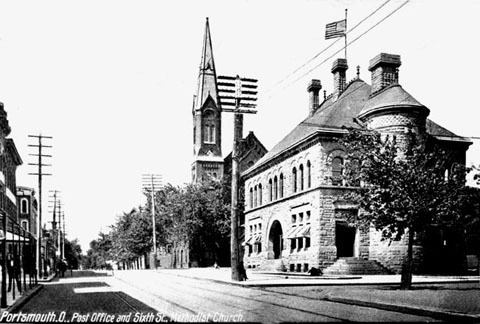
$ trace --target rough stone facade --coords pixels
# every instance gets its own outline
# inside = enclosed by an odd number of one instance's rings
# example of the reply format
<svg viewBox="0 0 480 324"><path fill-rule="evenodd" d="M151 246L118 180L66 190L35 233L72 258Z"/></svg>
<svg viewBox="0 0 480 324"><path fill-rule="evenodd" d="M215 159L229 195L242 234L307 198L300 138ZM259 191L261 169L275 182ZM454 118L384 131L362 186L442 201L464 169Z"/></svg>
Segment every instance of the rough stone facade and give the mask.
<svg viewBox="0 0 480 324"><path fill-rule="evenodd" d="M361 80L357 70L357 78L344 85L345 72L348 67L346 60L340 59L335 61L332 68L333 78L333 95L324 98L322 103L318 104L318 93L321 88L320 80L312 80L307 89L310 95L308 116L269 152L252 167L242 173L245 184L245 244L244 264L249 268L260 268L266 270L285 270L295 272L305 272L313 267L324 269L335 263L339 258L348 257L376 261L393 272L400 272L407 250L406 237L399 241L381 241L381 233L372 228L362 231L347 222L358 213L357 207L344 200L345 194L356 189L344 183L341 176L346 156L337 139L346 133L345 128L367 128L377 130L384 136L395 136L400 143L411 131L421 139L428 137L452 152L452 161L465 163L465 153L471 143L468 139L456 135L428 119L429 109L418 102L398 84L399 76L400 56L382 53L371 60L369 69L372 74L372 86ZM416 238L414 244L414 271L423 272L426 256L422 238ZM433 244L428 250L436 250Z"/></svg>

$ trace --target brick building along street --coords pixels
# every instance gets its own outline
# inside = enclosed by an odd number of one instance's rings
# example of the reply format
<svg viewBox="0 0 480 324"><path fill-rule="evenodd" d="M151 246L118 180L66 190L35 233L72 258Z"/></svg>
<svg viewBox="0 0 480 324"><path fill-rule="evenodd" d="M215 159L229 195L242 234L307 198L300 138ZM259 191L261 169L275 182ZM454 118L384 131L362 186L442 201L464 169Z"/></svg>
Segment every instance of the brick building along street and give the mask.
<svg viewBox="0 0 480 324"><path fill-rule="evenodd" d="M306 272L312 267L320 268L325 273L342 273L342 268L349 264L351 268L368 269L369 273L399 272L407 249L406 240L391 243L382 241L380 233L373 230L360 231L345 220L345 213L358 213L356 206L340 198L347 192L356 188L344 184L341 176L346 154L336 139L346 133L346 128L360 128L361 126L400 138L411 130L420 136L430 136L442 147L454 152L456 163L465 164L465 155L471 141L455 134L427 118L430 110L418 101L399 84L400 55L381 53L370 60L371 85L362 80L358 66L355 78L348 83L346 77L348 67L346 59L335 59L331 69L333 76L333 93L320 99L319 93L322 88L320 80L312 80L307 89L310 97L309 107L305 107L307 117L301 122L252 167L243 172L246 202L245 210L246 250L243 263L249 268L259 268L265 270L288 270L294 272ZM455 245L448 232L433 228L424 241L414 244L414 261L420 271L430 268L441 272L450 263L457 263Z"/></svg>

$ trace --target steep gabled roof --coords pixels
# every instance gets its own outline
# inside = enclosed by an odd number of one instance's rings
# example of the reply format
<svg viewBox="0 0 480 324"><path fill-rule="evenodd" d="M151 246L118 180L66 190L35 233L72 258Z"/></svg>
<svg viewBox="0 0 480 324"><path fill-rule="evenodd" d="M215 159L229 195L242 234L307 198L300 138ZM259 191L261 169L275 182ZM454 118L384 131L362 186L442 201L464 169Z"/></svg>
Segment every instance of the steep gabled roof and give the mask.
<svg viewBox="0 0 480 324"><path fill-rule="evenodd" d="M333 96L329 96L312 115L303 120L262 158L254 165L243 173L243 176L247 175L279 156L318 134L341 134L346 132L345 128L360 128L361 122L359 118L367 116L372 113L379 112L385 109L411 109L428 116L429 109L420 103L397 83L392 84L374 93L371 93L372 87L358 78L349 83L339 98L335 101ZM428 119L426 119L426 132L442 141L449 141L471 143L469 139L455 134Z"/></svg>
<svg viewBox="0 0 480 324"><path fill-rule="evenodd" d="M331 97L324 101L312 116L308 117L299 124L261 159L251 168L246 172L268 161L279 154L301 142L304 139L312 135L319 130L340 131L346 127L360 127L354 120L366 101L370 92L370 86L360 79L356 79L350 83L340 97L334 102Z"/></svg>

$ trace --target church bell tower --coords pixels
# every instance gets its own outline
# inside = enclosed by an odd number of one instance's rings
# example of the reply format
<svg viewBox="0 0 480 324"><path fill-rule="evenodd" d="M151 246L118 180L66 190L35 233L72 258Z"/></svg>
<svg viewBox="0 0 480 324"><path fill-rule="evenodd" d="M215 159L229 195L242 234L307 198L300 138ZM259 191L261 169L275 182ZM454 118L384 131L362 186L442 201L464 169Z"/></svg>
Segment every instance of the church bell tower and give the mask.
<svg viewBox="0 0 480 324"><path fill-rule="evenodd" d="M199 183L213 179L222 179L224 171L224 162L221 150L221 113L222 111L218 94L217 77L215 68L209 24L207 17L205 29L204 39L198 78L198 88L194 99L192 111L193 119L193 148L192 183Z"/></svg>

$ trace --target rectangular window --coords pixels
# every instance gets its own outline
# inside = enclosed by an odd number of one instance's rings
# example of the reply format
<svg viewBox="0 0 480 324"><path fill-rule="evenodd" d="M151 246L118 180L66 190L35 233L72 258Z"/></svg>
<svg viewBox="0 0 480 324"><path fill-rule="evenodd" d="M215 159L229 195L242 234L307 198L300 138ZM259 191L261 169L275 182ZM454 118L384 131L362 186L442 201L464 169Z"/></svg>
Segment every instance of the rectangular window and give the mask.
<svg viewBox="0 0 480 324"><path fill-rule="evenodd" d="M261 244L258 244L258 253L261 253L262 252L262 248Z"/></svg>
<svg viewBox="0 0 480 324"><path fill-rule="evenodd" d="M296 238L292 238L294 239L291 239L291 250L297 249L296 248Z"/></svg>
<svg viewBox="0 0 480 324"><path fill-rule="evenodd" d="M305 247L306 249L310 247L310 237L306 237L305 240Z"/></svg>
<svg viewBox="0 0 480 324"><path fill-rule="evenodd" d="M303 247L303 238L298 238L298 250L301 250Z"/></svg>
<svg viewBox="0 0 480 324"><path fill-rule="evenodd" d="M308 272L309 266L309 264L308 263L304 263L303 268L303 272Z"/></svg>
<svg viewBox="0 0 480 324"><path fill-rule="evenodd" d="M299 223L302 223L303 221L303 213L299 213Z"/></svg>
<svg viewBox="0 0 480 324"><path fill-rule="evenodd" d="M293 225L296 221L296 215L292 215L291 217L291 221Z"/></svg>

